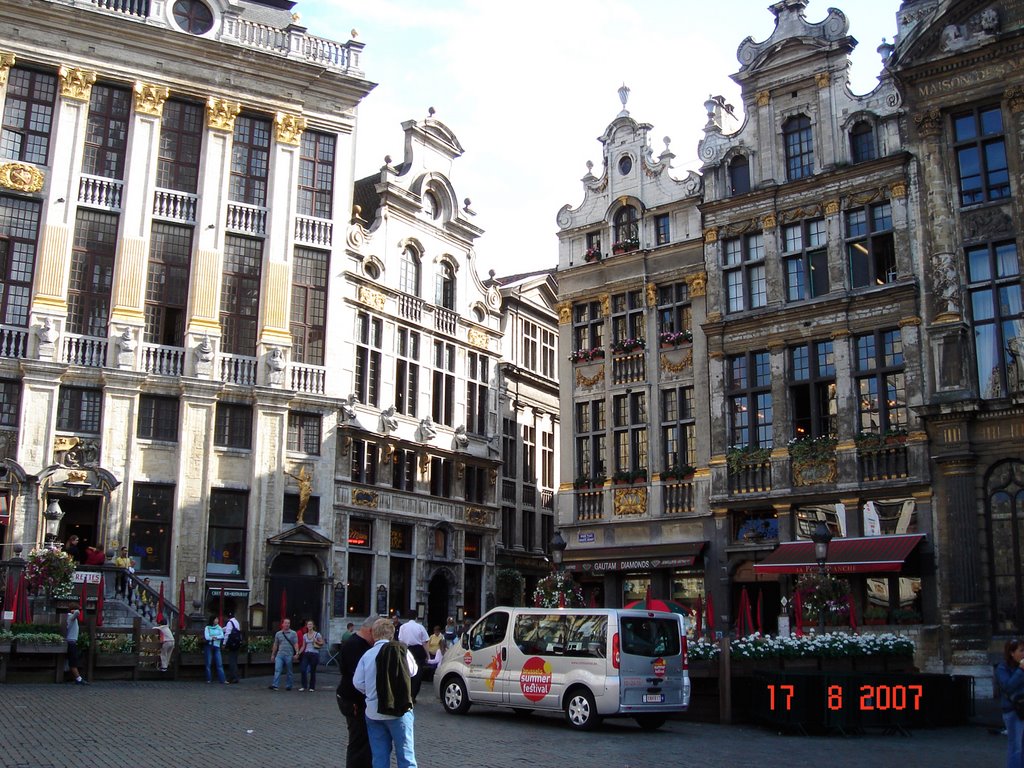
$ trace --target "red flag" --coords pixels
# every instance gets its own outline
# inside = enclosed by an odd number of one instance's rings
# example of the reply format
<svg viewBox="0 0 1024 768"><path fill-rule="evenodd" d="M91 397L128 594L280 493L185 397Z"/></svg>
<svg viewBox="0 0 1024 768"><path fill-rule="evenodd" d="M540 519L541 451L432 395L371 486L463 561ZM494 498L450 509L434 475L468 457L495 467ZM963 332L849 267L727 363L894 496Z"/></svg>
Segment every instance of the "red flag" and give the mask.
<svg viewBox="0 0 1024 768"><path fill-rule="evenodd" d="M645 600L645 608L648 610L653 610L653 605L650 585L648 585L646 589Z"/></svg>
<svg viewBox="0 0 1024 768"><path fill-rule="evenodd" d="M759 589L758 596L757 606L756 610L757 626L758 633L763 634L763 608L762 604L763 590Z"/></svg>
<svg viewBox="0 0 1024 768"><path fill-rule="evenodd" d="M283 622L287 615L287 597L286 590L282 588L280 604L280 620Z"/></svg>
<svg viewBox="0 0 1024 768"><path fill-rule="evenodd" d="M103 627L104 590L104 580L102 574L101 575L98 590L96 610L96 627Z"/></svg>
<svg viewBox="0 0 1024 768"><path fill-rule="evenodd" d="M748 629L748 634L752 634L754 631L754 627L752 618L751 605L749 594L746 587L743 588L744 597L745 615L746 625Z"/></svg>
<svg viewBox="0 0 1024 768"><path fill-rule="evenodd" d="M743 637L747 634L745 624L746 604L749 598L745 586L741 591L736 610L736 618L735 627L737 637Z"/></svg>
<svg viewBox="0 0 1024 768"><path fill-rule="evenodd" d="M22 623L31 624L33 619L28 597L28 584L24 572L20 577L20 586L19 595L21 618Z"/></svg>
<svg viewBox="0 0 1024 768"><path fill-rule="evenodd" d="M708 592L705 610L706 608L707 626L707 632L710 638L714 639L714 618L713 595Z"/></svg>
<svg viewBox="0 0 1024 768"><path fill-rule="evenodd" d="M698 596L695 611L694 610L695 618L695 638L700 640L702 633L703 605L701 596Z"/></svg>
<svg viewBox="0 0 1024 768"><path fill-rule="evenodd" d="M183 578L180 583L179 595L178 630L184 630L186 626L185 619L185 581Z"/></svg>
<svg viewBox="0 0 1024 768"><path fill-rule="evenodd" d="M847 596L849 611L849 626L856 632L858 628L857 624L854 598L851 592Z"/></svg>
<svg viewBox="0 0 1024 768"><path fill-rule="evenodd" d="M220 588L219 602L218 625L223 625L224 596L224 588L222 585Z"/></svg>
<svg viewBox="0 0 1024 768"><path fill-rule="evenodd" d="M156 621L158 624L162 624L164 620L163 612L165 599L164 596L164 584L161 580L160 585L158 609L156 617Z"/></svg>
<svg viewBox="0 0 1024 768"><path fill-rule="evenodd" d="M12 595L11 603L14 615L13 620L14 623L19 623L21 608L21 591L24 579L23 573L22 573L13 589L8 591L8 594Z"/></svg>
<svg viewBox="0 0 1024 768"><path fill-rule="evenodd" d="M795 593L793 603L794 607L795 627L795 633L797 637L802 637L804 633L803 630L803 613L801 593L798 589Z"/></svg>

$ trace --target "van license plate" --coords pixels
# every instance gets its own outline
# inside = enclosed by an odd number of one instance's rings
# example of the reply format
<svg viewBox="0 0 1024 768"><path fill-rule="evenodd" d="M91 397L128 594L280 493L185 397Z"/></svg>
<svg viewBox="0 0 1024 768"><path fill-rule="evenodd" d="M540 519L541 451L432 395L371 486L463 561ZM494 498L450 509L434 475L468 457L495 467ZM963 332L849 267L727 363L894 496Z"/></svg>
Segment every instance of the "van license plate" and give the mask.
<svg viewBox="0 0 1024 768"><path fill-rule="evenodd" d="M665 698L663 694L645 694L643 698L643 703L664 703Z"/></svg>

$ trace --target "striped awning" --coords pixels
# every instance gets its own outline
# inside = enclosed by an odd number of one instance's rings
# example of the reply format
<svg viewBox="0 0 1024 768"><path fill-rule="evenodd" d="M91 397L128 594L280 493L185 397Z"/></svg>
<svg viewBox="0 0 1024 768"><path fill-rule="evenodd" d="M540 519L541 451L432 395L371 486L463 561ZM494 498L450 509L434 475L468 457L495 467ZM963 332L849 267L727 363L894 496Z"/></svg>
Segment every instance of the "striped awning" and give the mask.
<svg viewBox="0 0 1024 768"><path fill-rule="evenodd" d="M830 543L826 565L828 572L832 574L873 573L899 573L907 558L918 544L926 537L923 533L852 538L835 538ZM819 567L815 558L814 543L810 541L784 542L762 561L754 565L755 573L798 574L816 572Z"/></svg>

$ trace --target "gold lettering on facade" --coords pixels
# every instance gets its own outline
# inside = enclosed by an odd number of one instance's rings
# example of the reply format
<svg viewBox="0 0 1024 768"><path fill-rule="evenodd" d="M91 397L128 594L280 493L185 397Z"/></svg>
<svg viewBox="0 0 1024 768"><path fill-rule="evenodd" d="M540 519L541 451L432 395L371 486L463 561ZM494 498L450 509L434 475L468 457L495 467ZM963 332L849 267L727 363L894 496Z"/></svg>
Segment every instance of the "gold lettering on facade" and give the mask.
<svg viewBox="0 0 1024 768"><path fill-rule="evenodd" d="M61 66L58 72L62 97L79 101L89 101L91 93L91 89L97 78L97 72Z"/></svg>
<svg viewBox="0 0 1024 768"><path fill-rule="evenodd" d="M144 83L136 80L134 87L134 108L137 113L158 117L162 117L163 106L169 96L170 91L167 87Z"/></svg>
<svg viewBox="0 0 1024 768"><path fill-rule="evenodd" d="M292 115L282 112L278 112L275 118L275 132L276 138L279 143L295 146L299 146L302 133L306 130L308 123L307 119L299 115Z"/></svg>
<svg viewBox="0 0 1024 768"><path fill-rule="evenodd" d="M16 64L16 55L12 53L0 52L0 88L6 86L10 68Z"/></svg>
<svg viewBox="0 0 1024 768"><path fill-rule="evenodd" d="M241 103L233 102L211 96L208 100L206 107L207 119L207 127L211 129L229 132L234 130L234 122L241 110Z"/></svg>
<svg viewBox="0 0 1024 768"><path fill-rule="evenodd" d="M559 316L559 324L563 325L572 323L572 306L571 302L562 302L557 305L557 309Z"/></svg>
<svg viewBox="0 0 1024 768"><path fill-rule="evenodd" d="M360 286L358 293L358 302L376 309L380 311L384 310L386 298L384 294L380 292L364 286Z"/></svg>
<svg viewBox="0 0 1024 768"><path fill-rule="evenodd" d="M5 163L0 165L0 186L22 192L37 192L43 189L45 178L43 173L35 167L26 163Z"/></svg>

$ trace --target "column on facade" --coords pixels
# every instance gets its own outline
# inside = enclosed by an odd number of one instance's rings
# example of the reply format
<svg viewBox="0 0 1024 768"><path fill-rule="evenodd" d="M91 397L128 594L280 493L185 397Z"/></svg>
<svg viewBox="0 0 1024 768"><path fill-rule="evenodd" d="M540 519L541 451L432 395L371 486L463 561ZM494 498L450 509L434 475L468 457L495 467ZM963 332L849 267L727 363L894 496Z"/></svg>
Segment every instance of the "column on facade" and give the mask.
<svg viewBox="0 0 1024 768"><path fill-rule="evenodd" d="M286 483L282 473L284 465L287 440L288 395L264 390L255 406L252 455L247 482L250 489L247 540L252 542L247 554L246 572L251 575L263 574L268 561L265 540L281 531L282 525L284 493ZM314 476L311 481L316 487L323 485L319 462L312 462L305 470ZM297 465L291 472L298 475L300 470ZM332 505L324 505L323 515Z"/></svg>
<svg viewBox="0 0 1024 768"><path fill-rule="evenodd" d="M790 460L788 449L788 442L791 436L791 412L788 388L786 357L786 346L779 342L773 342L768 345L771 371L772 416L773 420L771 462L772 488L790 487L791 483Z"/></svg>
<svg viewBox="0 0 1024 768"><path fill-rule="evenodd" d="M845 523L846 533L848 537L857 537L863 535L862 515L860 507L861 501L859 496L846 496L840 498L839 502L843 505L845 516Z"/></svg>
<svg viewBox="0 0 1024 768"><path fill-rule="evenodd" d="M138 395L145 378L144 374L125 373L107 379L103 390L102 449L103 465L110 467L116 467L122 481L121 492L113 495L110 504L101 506L101 514L106 511L106 520L100 519L100 541L106 543L108 548L113 548L120 542L128 542L131 511L132 481L148 479L135 448L137 441L135 426L138 422Z"/></svg>
<svg viewBox="0 0 1024 768"><path fill-rule="evenodd" d="M96 80L96 72L75 68L61 67L58 74L60 94L51 129L50 190L42 215L30 321L30 326L42 325L47 319L61 331L67 314L67 296L78 194L78 186L84 146L91 89ZM60 354L51 346L39 350L41 358L52 359Z"/></svg>
<svg viewBox="0 0 1024 768"><path fill-rule="evenodd" d="M156 181L156 165L152 159L159 157L161 122L163 107L169 95L169 88L136 81L134 88L134 107L128 134L128 148L122 192L120 234L114 268L111 297L111 335L130 341L142 342L145 325L146 280L152 217L151 213ZM131 345L126 343L115 351L118 367L135 368L135 356L142 354L142 343Z"/></svg>
<svg viewBox="0 0 1024 768"><path fill-rule="evenodd" d="M838 140L842 135L837 123L838 117L833 101L831 72L818 72L815 76L815 84L817 88L817 133L815 145L819 159L819 169L832 168L838 161L837 153L841 145ZM836 83L837 87L841 87L842 83Z"/></svg>
<svg viewBox="0 0 1024 768"><path fill-rule="evenodd" d="M762 137L775 137L779 135L779 130L774 124L775 118L770 91L766 89L756 93L752 104L745 105L749 114L753 113L754 135ZM757 176L750 179L752 189L765 182L776 179L776 168L782 169L777 156L777 145L781 148L779 141L773 140L761 142L761 151L752 154L750 160L753 167L753 161L757 160Z"/></svg>
<svg viewBox="0 0 1024 768"><path fill-rule="evenodd" d="M836 416L837 458L837 478L854 478L858 476L856 444L853 439L859 430L859 397L854 377L853 362L851 356L851 333L846 330L835 330L831 334L836 381L837 412Z"/></svg>
<svg viewBox="0 0 1024 768"><path fill-rule="evenodd" d="M899 326L905 362L904 369L905 397L906 403L916 403L925 402L927 386L923 379L925 364L922 354L920 333L921 319L914 316L899 319ZM908 454L908 471L911 476L923 477L927 475L928 469L927 464L928 458L924 451L914 449L916 445L926 441L927 437L921 430L915 430L911 437L911 445ZM913 424L913 411L910 415Z"/></svg>
<svg viewBox="0 0 1024 768"><path fill-rule="evenodd" d="M983 583L978 545L978 521L975 488L977 459L967 456L959 456L955 458L937 458L938 482L934 488L935 496L945 501L945 514L936 516L937 521L946 521L946 530L937 532L936 548L940 563L935 572L945 575L949 599L947 605L979 603L984 599L982 592ZM959 428L966 431L968 424L960 423Z"/></svg>
<svg viewBox="0 0 1024 768"><path fill-rule="evenodd" d="M19 460L23 467L35 473L55 463L51 425L55 423L61 374L65 371L63 366L50 362L32 361L26 363L22 377L22 402L32 404L32 408L23 408L19 431ZM38 494L35 487L30 492L22 493L18 498L19 514L12 515L12 528L9 541L25 543L25 555L34 543L42 543L44 534L39 504L46 504L46 499Z"/></svg>

